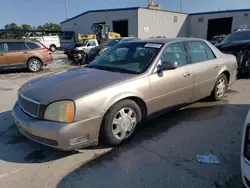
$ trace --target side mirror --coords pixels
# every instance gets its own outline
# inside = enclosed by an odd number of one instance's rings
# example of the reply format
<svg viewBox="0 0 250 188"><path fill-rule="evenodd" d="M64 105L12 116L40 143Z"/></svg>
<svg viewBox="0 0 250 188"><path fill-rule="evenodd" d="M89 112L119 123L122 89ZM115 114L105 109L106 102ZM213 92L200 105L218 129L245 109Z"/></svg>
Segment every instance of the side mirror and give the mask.
<svg viewBox="0 0 250 188"><path fill-rule="evenodd" d="M87 44L87 47L91 46L89 45L91 44Z"/></svg>
<svg viewBox="0 0 250 188"><path fill-rule="evenodd" d="M172 70L177 68L178 66L178 62L174 61L176 62L172 61L162 61L162 63L157 66L157 70L159 71L168 70Z"/></svg>

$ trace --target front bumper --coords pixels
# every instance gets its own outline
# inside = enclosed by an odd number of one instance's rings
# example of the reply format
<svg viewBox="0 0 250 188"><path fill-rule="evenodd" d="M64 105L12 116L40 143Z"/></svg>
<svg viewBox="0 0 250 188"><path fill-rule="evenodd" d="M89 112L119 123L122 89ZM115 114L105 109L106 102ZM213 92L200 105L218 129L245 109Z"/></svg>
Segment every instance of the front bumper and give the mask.
<svg viewBox="0 0 250 188"><path fill-rule="evenodd" d="M83 121L75 122L68 124L43 120L36 119L30 116L23 112L18 103L16 103L12 109L12 113L19 131L25 136L32 140L41 144L49 146L58 149L66 151L72 150L89 146L97 145L98 143L99 134L101 122L101 117L92 118Z"/></svg>

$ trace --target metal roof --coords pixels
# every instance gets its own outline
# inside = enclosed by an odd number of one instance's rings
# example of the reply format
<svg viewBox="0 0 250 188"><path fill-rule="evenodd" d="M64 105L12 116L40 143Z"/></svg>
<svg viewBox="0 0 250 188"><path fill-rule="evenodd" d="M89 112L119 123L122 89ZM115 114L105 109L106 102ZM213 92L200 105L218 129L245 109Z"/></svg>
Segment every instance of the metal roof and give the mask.
<svg viewBox="0 0 250 188"><path fill-rule="evenodd" d="M37 41L33 41L28 39L0 39L1 44L2 43L11 42L35 42Z"/></svg>
<svg viewBox="0 0 250 188"><path fill-rule="evenodd" d="M229 10L215 11L205 12L195 13L191 13L188 15L198 15L213 14L228 13L241 12L250 11L250 9L232 9L234 10Z"/></svg>
<svg viewBox="0 0 250 188"><path fill-rule="evenodd" d="M124 8L110 9L106 9L94 10L90 10L83 13L75 16L64 21L59 24L61 24L69 21L76 18L89 13L101 12L105 12L118 11L122 11L133 10L137 10L141 7L127 7L129 8Z"/></svg>

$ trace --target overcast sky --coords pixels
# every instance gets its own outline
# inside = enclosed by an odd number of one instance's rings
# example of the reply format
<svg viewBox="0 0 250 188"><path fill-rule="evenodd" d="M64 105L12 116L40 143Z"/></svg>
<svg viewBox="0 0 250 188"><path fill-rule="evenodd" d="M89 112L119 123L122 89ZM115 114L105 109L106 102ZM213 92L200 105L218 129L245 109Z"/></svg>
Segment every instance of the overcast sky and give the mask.
<svg viewBox="0 0 250 188"><path fill-rule="evenodd" d="M65 19L65 11L64 0L1 0L0 9L1 14L0 25L0 29L6 24L13 22L18 24L22 24L24 23L36 26L43 24L47 22L52 22L59 23ZM68 10L68 16L71 17L84 12L88 10L93 10L111 8L115 8L136 7L138 6L143 7L147 6L147 0L67 0ZM231 9L239 9L250 8L250 0L182 0L182 10L187 13L194 12L198 12ZM175 11L179 11L179 0L156 0L153 2L162 4L162 9ZM107 1L107 4L104 2Z"/></svg>

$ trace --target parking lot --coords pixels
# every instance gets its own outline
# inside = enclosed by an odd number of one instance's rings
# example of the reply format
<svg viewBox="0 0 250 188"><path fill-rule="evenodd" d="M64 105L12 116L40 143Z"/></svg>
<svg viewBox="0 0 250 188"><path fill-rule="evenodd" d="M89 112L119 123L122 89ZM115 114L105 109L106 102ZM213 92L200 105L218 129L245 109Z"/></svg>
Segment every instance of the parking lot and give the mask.
<svg viewBox="0 0 250 188"><path fill-rule="evenodd" d="M55 72L62 71L73 67L67 59L61 54L56 54L53 62L38 73L29 73L24 70L11 70L1 71L0 78L0 186L16 188L22 187L47 188L57 187L59 188L74 187L188 187L217 187L241 188L240 169L240 154L241 132L244 120L250 106L250 81L245 79L240 80L229 89L224 99L220 102L211 102L203 100L179 110L148 121L138 131L137 135L128 143L116 148L111 148L105 145L83 149L72 152L61 152L30 141L19 133L12 118L11 109L16 100L19 87L28 80ZM200 164L196 158L197 154L206 155L211 154L218 157L220 164Z"/></svg>

